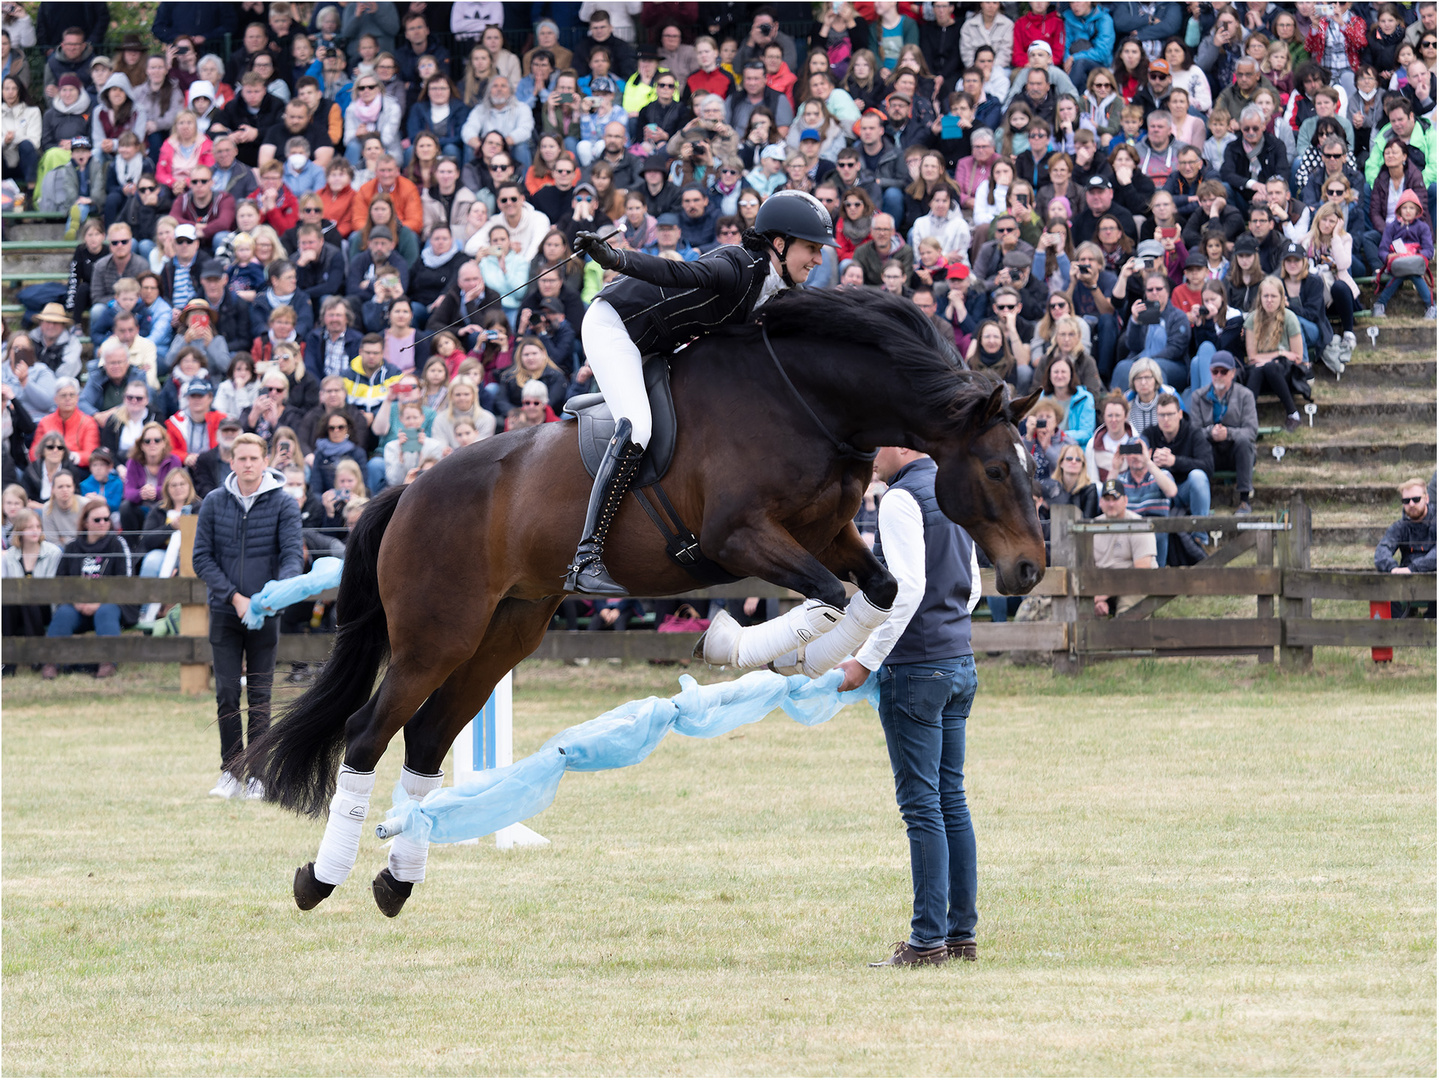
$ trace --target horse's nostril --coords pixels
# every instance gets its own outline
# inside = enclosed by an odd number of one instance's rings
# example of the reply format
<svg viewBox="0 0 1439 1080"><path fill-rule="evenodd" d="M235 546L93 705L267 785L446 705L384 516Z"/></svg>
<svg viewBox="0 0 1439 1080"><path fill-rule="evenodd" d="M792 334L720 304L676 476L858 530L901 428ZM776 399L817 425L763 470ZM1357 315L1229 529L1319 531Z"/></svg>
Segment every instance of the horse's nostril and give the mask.
<svg viewBox="0 0 1439 1080"><path fill-rule="evenodd" d="M1022 587L1029 590L1039 579L1040 573L1039 569L1034 563L1027 560L1023 560L1019 563L1018 570Z"/></svg>

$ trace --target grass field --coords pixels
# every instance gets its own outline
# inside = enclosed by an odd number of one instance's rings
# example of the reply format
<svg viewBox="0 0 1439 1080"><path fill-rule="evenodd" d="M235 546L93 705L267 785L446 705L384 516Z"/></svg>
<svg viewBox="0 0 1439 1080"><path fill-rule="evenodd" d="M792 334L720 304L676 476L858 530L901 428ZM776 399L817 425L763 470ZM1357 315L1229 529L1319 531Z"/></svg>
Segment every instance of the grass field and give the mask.
<svg viewBox="0 0 1439 1080"><path fill-rule="evenodd" d="M368 888L385 855L368 829L355 875L314 913L297 912L288 885L295 866L313 857L322 827L261 804L212 800L218 743L211 704L179 697L177 669L131 669L106 685L72 676L47 685L28 673L3 684L3 1070L5 1074L1014 1074L1435 1074L1435 671L1433 655L1411 650L1379 673L1354 653L1323 652L1315 674L1295 678L1242 661L1112 663L1067 680L986 660L969 742L968 784L980 848L980 963L914 971L868 969L908 927L907 851L876 716L859 707L812 731L777 716L711 743L672 736L640 767L565 778L554 807L531 822L553 845L501 854L490 845L432 849L429 878L395 922L378 914ZM517 676L516 754L628 698L675 692L675 668L525 665ZM398 747L382 764L375 803L383 808L400 766Z"/></svg>

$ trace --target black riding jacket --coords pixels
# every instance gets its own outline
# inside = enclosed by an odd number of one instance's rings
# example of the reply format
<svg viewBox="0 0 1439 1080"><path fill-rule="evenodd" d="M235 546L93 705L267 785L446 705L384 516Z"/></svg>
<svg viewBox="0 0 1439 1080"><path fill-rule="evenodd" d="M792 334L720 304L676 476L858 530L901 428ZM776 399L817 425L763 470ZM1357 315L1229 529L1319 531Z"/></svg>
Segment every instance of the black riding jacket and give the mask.
<svg viewBox="0 0 1439 1080"><path fill-rule="evenodd" d="M720 326L738 325L749 321L771 269L768 251L726 244L690 262L678 262L628 250L616 251L621 258L620 276L598 294L618 312L641 354L668 353L702 333Z"/></svg>

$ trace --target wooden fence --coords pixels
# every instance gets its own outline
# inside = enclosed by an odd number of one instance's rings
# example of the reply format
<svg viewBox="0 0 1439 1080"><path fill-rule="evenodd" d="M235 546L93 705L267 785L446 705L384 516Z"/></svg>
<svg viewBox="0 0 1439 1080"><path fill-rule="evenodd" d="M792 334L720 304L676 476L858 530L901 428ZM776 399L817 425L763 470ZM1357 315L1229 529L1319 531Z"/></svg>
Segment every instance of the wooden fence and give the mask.
<svg viewBox="0 0 1439 1080"><path fill-rule="evenodd" d="M1297 500L1287 511L1243 517L1144 519L1134 522L1078 521L1073 507L1055 507L1051 521L1051 566L1032 595L1046 599L1049 610L1031 621L975 622L973 644L978 652L1019 652L1047 656L1057 672L1072 672L1095 660L1134 656L1256 655L1260 660L1303 669L1311 663L1314 646L1436 646L1435 620L1316 619L1311 609L1314 600L1435 602L1436 576L1311 569L1309 564L1310 524L1308 508ZM182 690L198 694L208 689L210 651L205 586L193 574L189 554L194 518L183 518L181 576L169 579L5 579L3 602L45 604L84 602L181 604L181 635L157 638L129 632L120 637L2 638L0 652L5 663L169 662L182 664ZM1093 537L1112 531L1208 532L1219 542L1207 560L1193 567L1140 570L1099 569L1093 565ZM605 658L676 660L690 657L694 636L646 631L618 632L550 631L534 655L546 659ZM1166 618L1154 616L1177 597L1254 597L1253 615L1219 618ZM685 594L690 601L751 597L797 601L793 592L753 579ZM282 635L278 661L322 661L329 653L331 634ZM1134 595L1145 598L1116 618L1097 617L1092 597ZM1238 568L1231 563L1252 550L1257 565ZM983 592L996 596L993 571L985 570Z"/></svg>

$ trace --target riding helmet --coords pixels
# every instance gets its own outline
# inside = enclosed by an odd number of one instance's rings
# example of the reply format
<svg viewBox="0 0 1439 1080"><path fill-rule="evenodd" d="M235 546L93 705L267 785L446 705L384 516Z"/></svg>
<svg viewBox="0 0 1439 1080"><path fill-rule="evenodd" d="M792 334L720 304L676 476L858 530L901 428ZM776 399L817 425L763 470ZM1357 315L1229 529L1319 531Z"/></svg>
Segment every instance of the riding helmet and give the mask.
<svg viewBox="0 0 1439 1080"><path fill-rule="evenodd" d="M763 202L758 212L753 229L761 236L778 236L801 239L828 246L836 246L833 222L824 205L812 195L796 190L784 190L775 193Z"/></svg>

